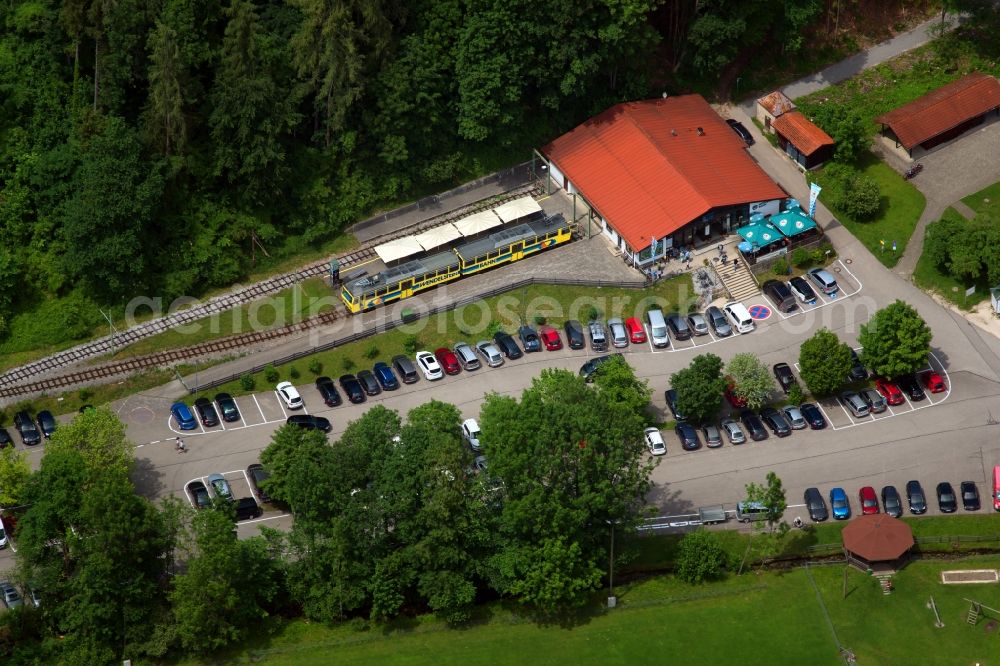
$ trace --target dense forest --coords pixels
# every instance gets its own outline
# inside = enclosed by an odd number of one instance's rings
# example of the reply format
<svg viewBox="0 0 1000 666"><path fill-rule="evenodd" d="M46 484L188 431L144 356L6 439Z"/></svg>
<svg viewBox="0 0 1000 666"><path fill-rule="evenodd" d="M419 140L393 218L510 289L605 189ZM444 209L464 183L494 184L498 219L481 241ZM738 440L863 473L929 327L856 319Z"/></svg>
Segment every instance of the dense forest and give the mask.
<svg viewBox="0 0 1000 666"><path fill-rule="evenodd" d="M328 239L375 208L449 186L469 176L525 159L528 149L612 103L660 93L677 73L714 78L742 52L767 39L790 51L801 48L800 29L831 9L833 0L787 0L781 3L739 0L556 0L552 2L440 0L231 0L11 0L0 8L0 336L18 335L12 316L41 308L48 336L79 336L99 319L96 304L118 305L138 293L175 297L233 283L249 272L253 237L277 256L287 256Z"/></svg>

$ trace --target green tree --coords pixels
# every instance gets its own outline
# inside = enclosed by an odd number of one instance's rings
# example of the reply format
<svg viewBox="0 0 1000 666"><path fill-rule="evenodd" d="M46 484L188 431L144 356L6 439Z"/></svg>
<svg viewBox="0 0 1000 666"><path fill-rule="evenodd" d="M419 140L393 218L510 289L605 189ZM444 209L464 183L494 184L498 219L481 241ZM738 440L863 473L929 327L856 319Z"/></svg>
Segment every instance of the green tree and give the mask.
<svg viewBox="0 0 1000 666"><path fill-rule="evenodd" d="M176 30L168 24L160 23L150 37L148 46L150 53L149 92L147 108L147 131L154 143L164 155L169 156L175 152L183 152L187 136L184 91L186 74L180 46L180 40Z"/></svg>
<svg viewBox="0 0 1000 666"><path fill-rule="evenodd" d="M879 212L881 205L881 192L877 183L871 177L860 175L852 180L851 187L844 194L839 203L846 213L856 220L864 220L871 219Z"/></svg>
<svg viewBox="0 0 1000 666"><path fill-rule="evenodd" d="M602 365L594 377L594 385L607 402L621 405L627 410L637 414L643 414L647 409L650 403L651 391L646 380L637 377L632 367L622 359L616 359Z"/></svg>
<svg viewBox="0 0 1000 666"><path fill-rule="evenodd" d="M746 485L746 497L744 501L748 504L761 504L767 512L765 522L771 531L780 522L787 507L785 493L780 478L773 472L768 472L766 479L766 485L757 484L752 482Z"/></svg>
<svg viewBox="0 0 1000 666"><path fill-rule="evenodd" d="M775 387L775 383L771 372L760 360L757 356L751 353L738 353L732 357L726 366L727 373L733 379L734 385L733 393L738 397L746 401L747 405L750 409L759 409L768 399Z"/></svg>
<svg viewBox="0 0 1000 666"><path fill-rule="evenodd" d="M66 448L78 451L82 454L88 468L96 473L103 473L110 470L123 477L127 477L131 471L134 463L134 445L127 437L124 425L115 413L106 407L87 410L56 430L47 448L50 451Z"/></svg>
<svg viewBox="0 0 1000 666"><path fill-rule="evenodd" d="M685 534L678 544L678 551L676 559L676 575L683 581L694 584L718 578L724 569L726 564L727 556L714 533L703 529Z"/></svg>
<svg viewBox="0 0 1000 666"><path fill-rule="evenodd" d="M294 512L298 508L295 502L298 498L294 493L292 484L297 481L295 474L300 462L300 451L306 457L313 456L315 447L329 447L325 433L318 430L306 429L287 423L276 430L269 445L261 452L260 461L270 471L270 477L266 482L266 490L273 499L290 504Z"/></svg>
<svg viewBox="0 0 1000 666"><path fill-rule="evenodd" d="M31 473L31 469L27 459L27 452L17 451L12 445L0 449L0 507L10 507L22 504L27 486Z"/></svg>
<svg viewBox="0 0 1000 666"><path fill-rule="evenodd" d="M718 412L727 383L722 374L722 359L711 353L696 356L688 367L670 375L670 386L677 391L677 409L696 424L712 419Z"/></svg>
<svg viewBox="0 0 1000 666"><path fill-rule="evenodd" d="M853 365L849 346L841 341L833 332L826 328L822 328L801 344L799 360L800 375L811 393L819 397L827 396L835 393L844 383Z"/></svg>
<svg viewBox="0 0 1000 666"><path fill-rule="evenodd" d="M931 330L913 307L899 299L891 304L877 311L867 323L861 326L858 339L863 348L861 355L862 362L877 375L893 377L916 371L927 365L932 337Z"/></svg>

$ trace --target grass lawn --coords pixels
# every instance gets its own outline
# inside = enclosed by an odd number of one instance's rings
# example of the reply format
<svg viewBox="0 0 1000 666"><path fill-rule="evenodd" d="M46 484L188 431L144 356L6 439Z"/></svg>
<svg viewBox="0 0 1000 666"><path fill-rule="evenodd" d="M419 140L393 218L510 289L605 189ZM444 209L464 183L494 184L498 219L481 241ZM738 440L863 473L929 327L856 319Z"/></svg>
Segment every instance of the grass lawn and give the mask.
<svg viewBox="0 0 1000 666"><path fill-rule="evenodd" d="M961 201L974 210L978 214L988 214L994 219L1000 218L1000 181L978 192L968 196Z"/></svg>
<svg viewBox="0 0 1000 666"><path fill-rule="evenodd" d="M888 166L870 154L859 167L861 173L873 179L879 186L882 196L881 208L875 220L863 222L854 220L831 203L826 193L821 193L820 198L838 220L857 238L888 268L895 266L902 254L925 207L926 202L922 193ZM815 173L816 181L826 188L822 170ZM898 249L894 254L891 250L893 241ZM884 252L881 243L884 239L885 245Z"/></svg>
<svg viewBox="0 0 1000 666"><path fill-rule="evenodd" d="M963 309L971 309L981 302L989 298L991 285L987 276L983 276L973 285L964 282L940 271L929 258L925 252L919 258L913 274L914 284L927 291L932 292ZM943 214L942 218L964 221L964 217L950 206ZM982 201L982 194L999 186L995 185L981 192L966 198L964 201L971 206L970 200L979 199L975 202L980 205ZM966 289L971 286L975 286L977 290L970 296L966 296Z"/></svg>

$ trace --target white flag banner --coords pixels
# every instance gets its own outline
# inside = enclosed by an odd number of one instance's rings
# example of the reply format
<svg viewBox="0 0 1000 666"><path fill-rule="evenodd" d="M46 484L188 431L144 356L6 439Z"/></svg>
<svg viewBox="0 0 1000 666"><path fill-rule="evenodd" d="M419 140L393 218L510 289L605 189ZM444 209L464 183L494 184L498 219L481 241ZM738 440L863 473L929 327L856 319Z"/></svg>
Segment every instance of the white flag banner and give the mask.
<svg viewBox="0 0 1000 666"><path fill-rule="evenodd" d="M822 188L817 183L813 182L810 187L809 217L815 219L815 209L817 200Z"/></svg>

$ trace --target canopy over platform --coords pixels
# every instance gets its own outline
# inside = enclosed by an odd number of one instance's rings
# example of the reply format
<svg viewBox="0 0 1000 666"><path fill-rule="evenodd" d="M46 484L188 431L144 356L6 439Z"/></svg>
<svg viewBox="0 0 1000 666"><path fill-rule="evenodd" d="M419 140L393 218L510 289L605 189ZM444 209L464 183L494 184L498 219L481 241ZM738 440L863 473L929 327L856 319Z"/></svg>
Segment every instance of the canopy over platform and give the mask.
<svg viewBox="0 0 1000 666"><path fill-rule="evenodd" d="M787 211L770 216L770 223L780 231L785 236L790 237L816 228L816 222L799 211Z"/></svg>
<svg viewBox="0 0 1000 666"><path fill-rule="evenodd" d="M530 196L525 196L504 204L493 209L494 213L505 223L511 222L542 211L541 206Z"/></svg>
<svg viewBox="0 0 1000 666"><path fill-rule="evenodd" d="M419 243L423 250L428 251L444 245L452 241L462 237L462 233L450 222L428 230L414 237L414 240Z"/></svg>
<svg viewBox="0 0 1000 666"><path fill-rule="evenodd" d="M849 523L842 531L843 546L848 552L871 562L897 560L915 544L910 526L898 519L881 513L860 516Z"/></svg>
<svg viewBox="0 0 1000 666"><path fill-rule="evenodd" d="M414 236L406 236L379 245L375 247L376 253L382 261L386 264L424 251L424 249Z"/></svg>
<svg viewBox="0 0 1000 666"><path fill-rule="evenodd" d="M465 237L472 236L500 225L504 223L493 210L486 210L466 217L454 223L454 227Z"/></svg>

